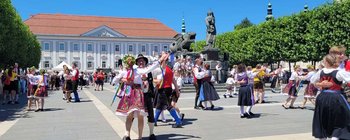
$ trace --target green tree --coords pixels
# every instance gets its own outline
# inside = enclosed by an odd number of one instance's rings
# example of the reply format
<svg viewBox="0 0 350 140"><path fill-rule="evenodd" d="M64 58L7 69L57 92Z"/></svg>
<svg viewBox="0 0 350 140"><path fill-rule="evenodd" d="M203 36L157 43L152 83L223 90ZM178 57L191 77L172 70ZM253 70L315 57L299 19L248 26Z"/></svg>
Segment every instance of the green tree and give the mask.
<svg viewBox="0 0 350 140"><path fill-rule="evenodd" d="M29 27L25 25L20 17L12 5L10 0L3 0L0 4L0 61L0 67L4 68L3 67L7 66L12 65L16 62L22 67L34 66L38 66L41 56L40 45L37 40L35 36L30 32Z"/></svg>
<svg viewBox="0 0 350 140"><path fill-rule="evenodd" d="M254 25L247 17L243 19L240 24L238 24L234 26L234 30L238 30L249 27L250 27Z"/></svg>

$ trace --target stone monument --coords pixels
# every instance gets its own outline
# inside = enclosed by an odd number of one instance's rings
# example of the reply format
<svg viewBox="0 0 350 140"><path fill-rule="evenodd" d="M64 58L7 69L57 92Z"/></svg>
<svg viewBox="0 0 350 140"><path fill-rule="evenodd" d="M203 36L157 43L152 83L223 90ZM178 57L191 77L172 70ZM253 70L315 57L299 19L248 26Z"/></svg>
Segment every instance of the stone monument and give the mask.
<svg viewBox="0 0 350 140"><path fill-rule="evenodd" d="M207 61L212 60L219 60L219 51L217 48L213 48L215 47L216 33L215 18L214 13L210 10L209 10L205 19L206 27L207 27L206 32L206 46L204 47L204 51L202 51L202 53Z"/></svg>

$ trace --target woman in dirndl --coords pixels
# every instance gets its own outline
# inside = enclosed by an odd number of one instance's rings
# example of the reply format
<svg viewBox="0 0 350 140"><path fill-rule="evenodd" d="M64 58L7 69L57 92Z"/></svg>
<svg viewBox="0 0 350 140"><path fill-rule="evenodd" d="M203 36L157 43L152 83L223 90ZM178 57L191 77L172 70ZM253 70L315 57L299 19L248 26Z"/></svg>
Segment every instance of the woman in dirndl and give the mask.
<svg viewBox="0 0 350 140"><path fill-rule="evenodd" d="M148 116L144 106L144 95L142 89L142 83L141 75L146 74L154 70L160 66L158 61L147 67L143 68L133 68L135 63L135 59L132 55L127 55L122 59L126 69L119 74L116 78L116 81L121 81L120 87L117 91L118 96L122 98L119 103L116 111L116 115L123 116L127 117L125 122L126 128L126 133L122 140L130 140L130 132L133 118L138 118L138 139L142 138L144 116ZM161 62L164 60L165 55L158 60Z"/></svg>
<svg viewBox="0 0 350 140"><path fill-rule="evenodd" d="M316 97L316 101L314 114L313 118L312 133L313 136L319 139L325 139L329 138L337 140L340 139L350 139L350 107L345 98L342 94L342 84L344 80L348 84L350 81L350 73L343 70L337 70L339 64L335 55L328 54L324 57L323 61L325 68L319 71L312 77L310 81L317 87L322 88L321 93Z"/></svg>
<svg viewBox="0 0 350 140"><path fill-rule="evenodd" d="M39 80L38 85L38 87L34 94L34 95L37 100L37 104L39 104L39 108L36 110L34 111L36 112L40 111L44 111L43 106L44 108L44 98L48 96L46 87L48 84L46 79L47 77L45 76L46 70L42 69L38 72L40 72L40 75L36 76Z"/></svg>
<svg viewBox="0 0 350 140"><path fill-rule="evenodd" d="M235 76L235 81L236 81L238 85L240 85L238 97L238 106L240 106L240 117L243 118L249 118L247 119L254 117L255 114L252 113L251 110L255 102L254 97L252 86L248 83L250 77L249 76L253 77L256 75L248 74L246 70L246 66L243 64L239 64L237 68L237 72ZM245 112L244 110L244 106L248 106Z"/></svg>
<svg viewBox="0 0 350 140"><path fill-rule="evenodd" d="M73 90L72 80L73 76L70 72L71 71L67 68L65 69L64 70L64 76L63 74L64 79L65 79L63 88L65 95L65 97L67 101L67 103L70 103L71 101L71 94Z"/></svg>
<svg viewBox="0 0 350 140"><path fill-rule="evenodd" d="M296 109L296 107L294 107L294 103L297 97L299 83L301 82L299 81L305 77L301 76L301 70L300 65L295 65L294 68L294 72L292 72L291 77L289 79L289 83L287 84L283 90L283 93L288 93L288 97L289 96L286 100L284 104L282 104L282 108L283 107L286 109ZM289 103L290 101L290 103L289 107L286 105Z"/></svg>
<svg viewBox="0 0 350 140"><path fill-rule="evenodd" d="M208 109L207 104L207 102L209 102L211 106L210 109L213 110L214 108L214 103L213 105L212 101L216 101L216 100L220 99L220 98L211 80L212 75L210 70L210 66L209 64L205 64L204 67L205 76L202 80L202 84L200 88L200 101L204 102L204 108L205 110Z"/></svg>
<svg viewBox="0 0 350 140"><path fill-rule="evenodd" d="M315 105L315 99L318 89L312 84L310 82L311 77L316 73L316 72L313 66L311 65L306 66L308 67L308 71L309 71L304 81L308 81L309 82L304 92L304 100L301 106L300 107L301 109L305 109L305 104L306 104L308 100L314 105Z"/></svg>

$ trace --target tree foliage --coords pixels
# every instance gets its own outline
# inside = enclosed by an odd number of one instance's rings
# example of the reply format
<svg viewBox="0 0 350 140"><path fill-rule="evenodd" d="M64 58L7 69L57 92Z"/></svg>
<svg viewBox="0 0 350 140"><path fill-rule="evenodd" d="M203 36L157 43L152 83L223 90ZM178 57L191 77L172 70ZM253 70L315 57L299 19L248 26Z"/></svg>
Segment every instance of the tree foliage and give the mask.
<svg viewBox="0 0 350 140"><path fill-rule="evenodd" d="M221 51L229 52L230 56L230 63L233 64L244 63L250 65L254 65L258 63L275 63L281 61L295 62L300 61L320 61L323 56L327 54L330 47L336 45L343 45L349 49L350 45L350 12L348 12L350 8L350 1L348 0L340 3L329 3L307 12L300 11L302 12L289 16L281 17L277 19L270 20L257 25L239 29L221 34L217 36L216 45Z"/></svg>
<svg viewBox="0 0 350 140"><path fill-rule="evenodd" d="M247 17L243 19L240 24L238 24L234 26L234 30L238 30L249 27L254 25Z"/></svg>
<svg viewBox="0 0 350 140"><path fill-rule="evenodd" d="M30 31L28 26L24 24L22 20L12 5L10 0L3 0L0 4L0 68L4 68L6 66L13 65L16 61L22 67L38 66L41 56L41 50L40 45L37 40L35 36Z"/></svg>

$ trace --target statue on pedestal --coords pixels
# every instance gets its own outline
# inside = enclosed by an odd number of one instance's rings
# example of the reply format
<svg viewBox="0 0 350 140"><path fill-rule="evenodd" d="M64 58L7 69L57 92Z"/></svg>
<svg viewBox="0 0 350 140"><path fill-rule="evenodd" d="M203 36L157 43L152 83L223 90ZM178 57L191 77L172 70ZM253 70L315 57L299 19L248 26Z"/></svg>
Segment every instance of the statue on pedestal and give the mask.
<svg viewBox="0 0 350 140"><path fill-rule="evenodd" d="M209 10L207 14L207 17L205 19L207 29L206 32L206 49L210 49L214 47L215 43L216 32L215 21L214 13L210 10Z"/></svg>

